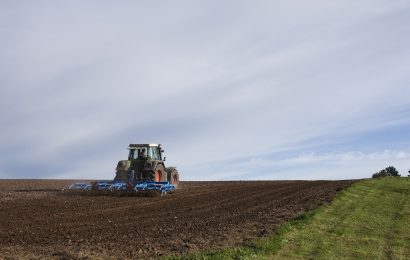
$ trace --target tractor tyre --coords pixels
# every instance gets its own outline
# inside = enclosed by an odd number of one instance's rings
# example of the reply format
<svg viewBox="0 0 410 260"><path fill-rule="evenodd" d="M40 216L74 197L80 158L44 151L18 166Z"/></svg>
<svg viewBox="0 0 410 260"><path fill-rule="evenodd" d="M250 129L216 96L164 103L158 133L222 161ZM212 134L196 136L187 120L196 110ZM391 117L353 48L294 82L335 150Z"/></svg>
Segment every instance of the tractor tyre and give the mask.
<svg viewBox="0 0 410 260"><path fill-rule="evenodd" d="M114 179L114 181L127 181L129 179L128 174L128 172L123 170L117 170L116 175Z"/></svg>
<svg viewBox="0 0 410 260"><path fill-rule="evenodd" d="M152 181L161 182L166 182L167 180L167 175L164 166L161 164L157 164L154 171L150 171L148 174L147 178Z"/></svg>
<svg viewBox="0 0 410 260"><path fill-rule="evenodd" d="M167 168L167 175L168 181L169 183L174 185L177 189L177 187L179 183L179 174L177 170L178 169L172 168Z"/></svg>

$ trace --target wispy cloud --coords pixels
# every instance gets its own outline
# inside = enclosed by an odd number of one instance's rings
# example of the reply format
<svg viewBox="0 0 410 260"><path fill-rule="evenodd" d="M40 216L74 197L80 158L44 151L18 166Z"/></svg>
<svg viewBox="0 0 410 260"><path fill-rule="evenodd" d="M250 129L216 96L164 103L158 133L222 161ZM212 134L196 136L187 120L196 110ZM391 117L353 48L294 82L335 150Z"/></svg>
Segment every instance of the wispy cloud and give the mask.
<svg viewBox="0 0 410 260"><path fill-rule="evenodd" d="M410 94L408 69L410 62L409 2L378 0L332 2L319 0L307 3L297 2L264 1L256 3L248 1L181 1L157 4L149 1L116 3L93 1L72 1L68 3L44 2L4 2L0 4L0 127L0 177L75 177L89 174L93 177L110 178L116 161L126 156L123 148L130 142L163 142L171 163L180 167L185 179L222 178L237 178L242 166L232 166L213 175L200 165L219 165L218 162L243 159L252 165L251 159L266 160L257 156L281 153L284 159L302 153L333 156L351 150L366 154L372 151L403 150L408 136L401 130L409 128ZM393 145L392 138L364 138L391 133L392 128L396 134ZM263 173L256 172L251 176L245 174L242 178L269 178ZM293 178L315 178L314 174L299 172ZM361 174L353 168L356 177L364 177L373 167L368 166ZM320 160L312 160L311 165L320 168ZM289 163L288 170L294 170Z"/></svg>
<svg viewBox="0 0 410 260"><path fill-rule="evenodd" d="M410 151L400 151L386 150L379 152L373 152L365 153L356 151L340 152L318 153L312 152L286 157L259 156L259 157L244 158L240 160L230 161L222 161L215 164L207 164L201 165L200 170L210 173L202 177L203 180L246 179L258 180L263 179L342 179L369 178L374 173L390 165L394 165L405 177L407 175L408 165L410 158ZM219 175L220 172L226 173L226 175Z"/></svg>

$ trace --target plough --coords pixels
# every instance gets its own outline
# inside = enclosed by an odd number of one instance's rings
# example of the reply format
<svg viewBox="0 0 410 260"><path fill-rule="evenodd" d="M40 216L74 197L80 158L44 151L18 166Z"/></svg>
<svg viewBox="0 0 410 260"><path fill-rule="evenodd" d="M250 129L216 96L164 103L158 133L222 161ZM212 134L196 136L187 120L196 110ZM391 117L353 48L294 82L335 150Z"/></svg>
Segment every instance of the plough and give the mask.
<svg viewBox="0 0 410 260"><path fill-rule="evenodd" d="M98 182L86 183L76 183L69 186L68 191L93 191L96 193L101 192L101 194L122 194L119 192L125 192L129 195L135 194L136 195L144 195L148 196L157 193L162 196L172 192L177 188L168 182L162 182L150 181L138 182L134 184L130 182L114 181L110 182L102 181L96 181Z"/></svg>

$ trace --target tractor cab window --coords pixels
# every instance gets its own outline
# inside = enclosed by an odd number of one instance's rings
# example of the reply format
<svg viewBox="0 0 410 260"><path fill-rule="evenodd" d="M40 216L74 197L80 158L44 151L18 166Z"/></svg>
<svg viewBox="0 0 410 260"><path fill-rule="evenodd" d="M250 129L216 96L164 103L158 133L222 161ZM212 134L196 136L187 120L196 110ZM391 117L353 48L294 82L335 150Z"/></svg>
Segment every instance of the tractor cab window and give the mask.
<svg viewBox="0 0 410 260"><path fill-rule="evenodd" d="M136 159L135 158L135 156L134 158L135 154L135 150L134 149L130 149L129 152L128 160Z"/></svg>
<svg viewBox="0 0 410 260"><path fill-rule="evenodd" d="M155 160L161 160L161 155L158 147L132 147L134 148L130 149L128 158L129 160L142 159L146 159L148 155L149 160L150 159ZM143 156L143 152L144 150L144 154Z"/></svg>
<svg viewBox="0 0 410 260"><path fill-rule="evenodd" d="M148 150L148 157L152 159L153 160L160 160L160 157L157 147L149 147Z"/></svg>
<svg viewBox="0 0 410 260"><path fill-rule="evenodd" d="M137 159L142 157L142 148L137 148L135 149L130 149L128 159L131 160Z"/></svg>
<svg viewBox="0 0 410 260"><path fill-rule="evenodd" d="M147 148L143 147L139 147L141 148L138 148L138 153L137 158L142 159L146 159L147 157Z"/></svg>
<svg viewBox="0 0 410 260"><path fill-rule="evenodd" d="M147 157L147 149L149 153L149 151L150 150L145 147L136 147L138 148L130 149L128 159L131 160L139 159L143 159ZM143 152L144 150L144 154L143 156Z"/></svg>

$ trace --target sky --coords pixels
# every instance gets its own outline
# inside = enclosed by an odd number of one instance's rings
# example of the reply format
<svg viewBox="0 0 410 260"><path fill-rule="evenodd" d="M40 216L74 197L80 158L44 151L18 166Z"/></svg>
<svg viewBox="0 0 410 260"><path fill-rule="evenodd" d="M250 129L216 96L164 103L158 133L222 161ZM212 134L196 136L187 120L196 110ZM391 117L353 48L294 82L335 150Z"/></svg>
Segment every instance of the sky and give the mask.
<svg viewBox="0 0 410 260"><path fill-rule="evenodd" d="M406 0L388 0L228 1L16 1L0 0L0 178L95 179L114 178L117 161L127 158L127 146L131 143L161 143L165 151L166 166L177 166L182 180L216 180L349 179L366 178L392 164L405 176L410 168L410 3Z"/></svg>

